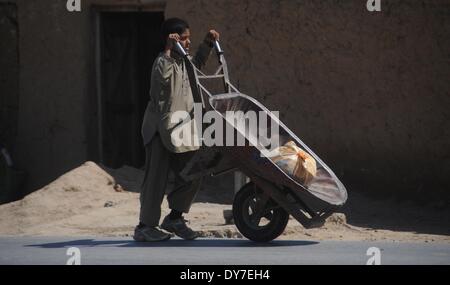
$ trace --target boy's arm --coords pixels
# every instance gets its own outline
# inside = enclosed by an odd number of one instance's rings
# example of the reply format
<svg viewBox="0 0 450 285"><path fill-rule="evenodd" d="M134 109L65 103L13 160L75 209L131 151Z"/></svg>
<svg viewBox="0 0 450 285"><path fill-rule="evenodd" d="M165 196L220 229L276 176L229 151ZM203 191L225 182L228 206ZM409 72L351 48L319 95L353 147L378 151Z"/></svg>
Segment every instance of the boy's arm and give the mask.
<svg viewBox="0 0 450 285"><path fill-rule="evenodd" d="M211 53L213 46L205 42L201 43L195 55L192 60L194 64L198 69L202 69L206 64L209 57Z"/></svg>
<svg viewBox="0 0 450 285"><path fill-rule="evenodd" d="M153 70L163 83L167 83L173 72L173 68L175 63L175 61L171 56L171 50L176 42L180 39L178 34L170 34L167 39L165 48L163 54L158 60L157 64L155 66L154 70Z"/></svg>
<svg viewBox="0 0 450 285"><path fill-rule="evenodd" d="M206 36L203 42L199 47L197 52L193 59L193 63L197 66L196 67L200 69L204 66L205 66L213 48L215 40L219 40L219 36L220 36L218 32L214 30L210 30Z"/></svg>
<svg viewBox="0 0 450 285"><path fill-rule="evenodd" d="M156 72L157 77L161 80L162 84L163 83L169 82L168 81L171 76L173 72L173 68L175 64L175 60L169 56L168 57L165 53L164 55L159 57L154 69L153 72Z"/></svg>

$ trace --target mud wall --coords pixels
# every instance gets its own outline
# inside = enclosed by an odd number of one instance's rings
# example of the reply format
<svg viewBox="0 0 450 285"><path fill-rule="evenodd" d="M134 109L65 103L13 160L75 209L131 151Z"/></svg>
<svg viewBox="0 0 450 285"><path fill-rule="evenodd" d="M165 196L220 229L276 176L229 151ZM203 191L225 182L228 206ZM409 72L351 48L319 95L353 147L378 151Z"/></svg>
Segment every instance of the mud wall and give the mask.
<svg viewBox="0 0 450 285"><path fill-rule="evenodd" d="M191 1L171 0L167 4L166 15L186 18L190 23L195 42L200 41L207 29L213 27L222 32L222 44L227 54L232 79L243 92L255 97L273 110L279 110L285 123L326 161L344 181L351 191L363 191L385 196L391 194L412 194L416 197L438 198L443 194L449 197L450 167L450 124L449 120L450 86L450 0L418 1L382 0L382 13L368 13L365 1L307 0L253 1L249 0L209 1L195 0Z"/></svg>
<svg viewBox="0 0 450 285"><path fill-rule="evenodd" d="M193 42L199 42L209 27L214 27L222 33L222 44L227 54L232 80L243 92L255 97L273 110L279 110L283 121L324 159L344 181L351 191L361 191L381 195L411 193L416 197L436 198L449 197L450 167L449 79L450 69L450 0L382 0L382 13L368 13L364 1L312 0L188 0L167 0L166 17L177 16L189 20L193 34ZM16 119L12 119L13 153L19 167L29 172L29 189L36 189L86 160L96 158L96 126L95 102L96 98L94 38L92 34L95 28L92 4L118 5L115 9L130 10L161 1L116 0L106 1L82 0L82 13L67 13L65 1L55 0L30 1L26 0L9 1L3 0L0 3L17 3L17 13L10 11L17 20L17 36L2 32L2 50L8 50L7 64L0 68L2 75L7 71L11 79L2 83L2 103L7 89L18 94L9 97ZM3 48L5 40L17 40L17 53L13 43Z"/></svg>
<svg viewBox="0 0 450 285"><path fill-rule="evenodd" d="M60 175L88 160L98 161L99 156L98 143L98 128L95 42L96 38L96 13L100 11L128 11L151 10L161 6L161 0L140 1L136 0L81 0L81 12L68 12L65 0L42 0L38 1L20 0L0 0L0 4L7 3L17 8L16 16L17 34L17 64L2 65L0 69L2 76L2 101L6 92L12 88L13 80L8 80L8 86L4 87L3 74L10 74L9 78L16 79L16 94L9 101L17 101L16 108L9 114L2 110L2 114L8 118L15 117L8 126L8 130L16 130L5 134L8 145L18 168L26 170L28 175L25 193L35 190L45 185ZM7 46L9 56L2 57L14 62L14 42ZM2 24L2 49L5 42L10 42L9 34L4 33ZM18 69L14 78L14 68Z"/></svg>
<svg viewBox="0 0 450 285"><path fill-rule="evenodd" d="M82 14L68 13L64 2L47 0L41 1L18 0L19 46L19 60L20 64L19 87L18 135L13 146L13 154L20 168L28 171L27 192L42 186L63 173L84 162L86 158L86 120L85 112L89 75L87 65L90 56L89 45L88 13Z"/></svg>

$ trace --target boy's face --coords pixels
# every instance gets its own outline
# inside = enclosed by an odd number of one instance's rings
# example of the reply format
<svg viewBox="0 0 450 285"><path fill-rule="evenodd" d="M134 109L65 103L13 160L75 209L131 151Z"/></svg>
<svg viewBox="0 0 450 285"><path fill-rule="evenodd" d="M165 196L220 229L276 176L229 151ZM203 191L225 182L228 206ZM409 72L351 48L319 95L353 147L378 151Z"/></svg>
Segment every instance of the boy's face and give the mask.
<svg viewBox="0 0 450 285"><path fill-rule="evenodd" d="M190 31L191 30L187 29L180 35L180 43L187 52L189 52L190 44L191 44L190 37Z"/></svg>

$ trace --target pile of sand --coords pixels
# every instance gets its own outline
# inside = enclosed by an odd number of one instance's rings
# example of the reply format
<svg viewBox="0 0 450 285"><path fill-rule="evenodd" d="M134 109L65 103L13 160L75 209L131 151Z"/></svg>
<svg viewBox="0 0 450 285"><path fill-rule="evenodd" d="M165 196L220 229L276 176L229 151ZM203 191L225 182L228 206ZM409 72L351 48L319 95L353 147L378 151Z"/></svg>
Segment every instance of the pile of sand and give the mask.
<svg viewBox="0 0 450 285"><path fill-rule="evenodd" d="M139 196L137 192L143 175L142 171L129 167L124 167L118 170L103 168L92 162L87 162L79 167L63 175L50 184L18 201L0 206L0 235L34 235L57 236L88 236L92 235L111 236L126 236L132 234L134 226L138 223L139 209ZM189 216L196 224L203 224L196 229L202 230L202 236L231 237L241 237L232 225L221 226L224 222L222 216L222 210L230 207L226 205L203 203L196 203ZM166 199L162 207L163 216L168 213L168 209Z"/></svg>
<svg viewBox="0 0 450 285"><path fill-rule="evenodd" d="M101 167L92 162L87 162L79 167L63 175L47 186L29 195L22 200L0 206L0 235L85 236L130 236L138 220L139 212L139 186L142 180L143 171L129 167L114 170ZM333 214L322 228L306 230L296 220L291 219L281 239L324 240L328 239L339 240L380 240L442 242L450 242L448 216L437 215L432 221L419 213L416 208L405 210L404 216L409 216L415 227L407 227L409 222L398 222L401 217L395 216L398 206L389 213L387 203L376 202L360 199L349 206L350 212ZM231 205L216 203L196 202L186 217L194 229L201 231L203 237L242 237L234 225L225 225L223 210L231 209ZM213 190L204 188L199 195L201 201L207 201ZM168 213L167 202L163 201L162 216ZM388 218L391 224L375 223ZM209 200L217 199L220 195Z"/></svg>
<svg viewBox="0 0 450 285"><path fill-rule="evenodd" d="M31 235L84 235L110 233L111 231L128 229L130 225L135 224L135 218L138 208L138 198L136 194L127 192L118 192L114 189L115 179L94 163L88 162L65 174L50 184L19 201L0 206L0 234L14 235L18 234Z"/></svg>

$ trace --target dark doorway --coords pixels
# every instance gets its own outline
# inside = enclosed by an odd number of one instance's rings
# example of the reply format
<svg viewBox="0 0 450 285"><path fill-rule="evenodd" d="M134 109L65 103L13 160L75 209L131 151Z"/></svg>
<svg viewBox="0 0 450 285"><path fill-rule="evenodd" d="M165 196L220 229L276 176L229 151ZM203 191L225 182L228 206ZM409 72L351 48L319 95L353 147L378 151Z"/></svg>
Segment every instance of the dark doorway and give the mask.
<svg viewBox="0 0 450 285"><path fill-rule="evenodd" d="M145 153L141 137L141 123L149 97L151 67L155 58L162 49L160 37L160 27L164 19L164 12L105 12L100 14L100 51L101 95L100 106L101 110L100 139L101 160L106 166L116 168L126 164L135 167L142 167L145 162Z"/></svg>
<svg viewBox="0 0 450 285"><path fill-rule="evenodd" d="M17 8L16 4L10 3L0 3L0 87L0 144L4 144L10 151L14 151L13 146L17 135L19 102L19 70L18 37L18 25Z"/></svg>

